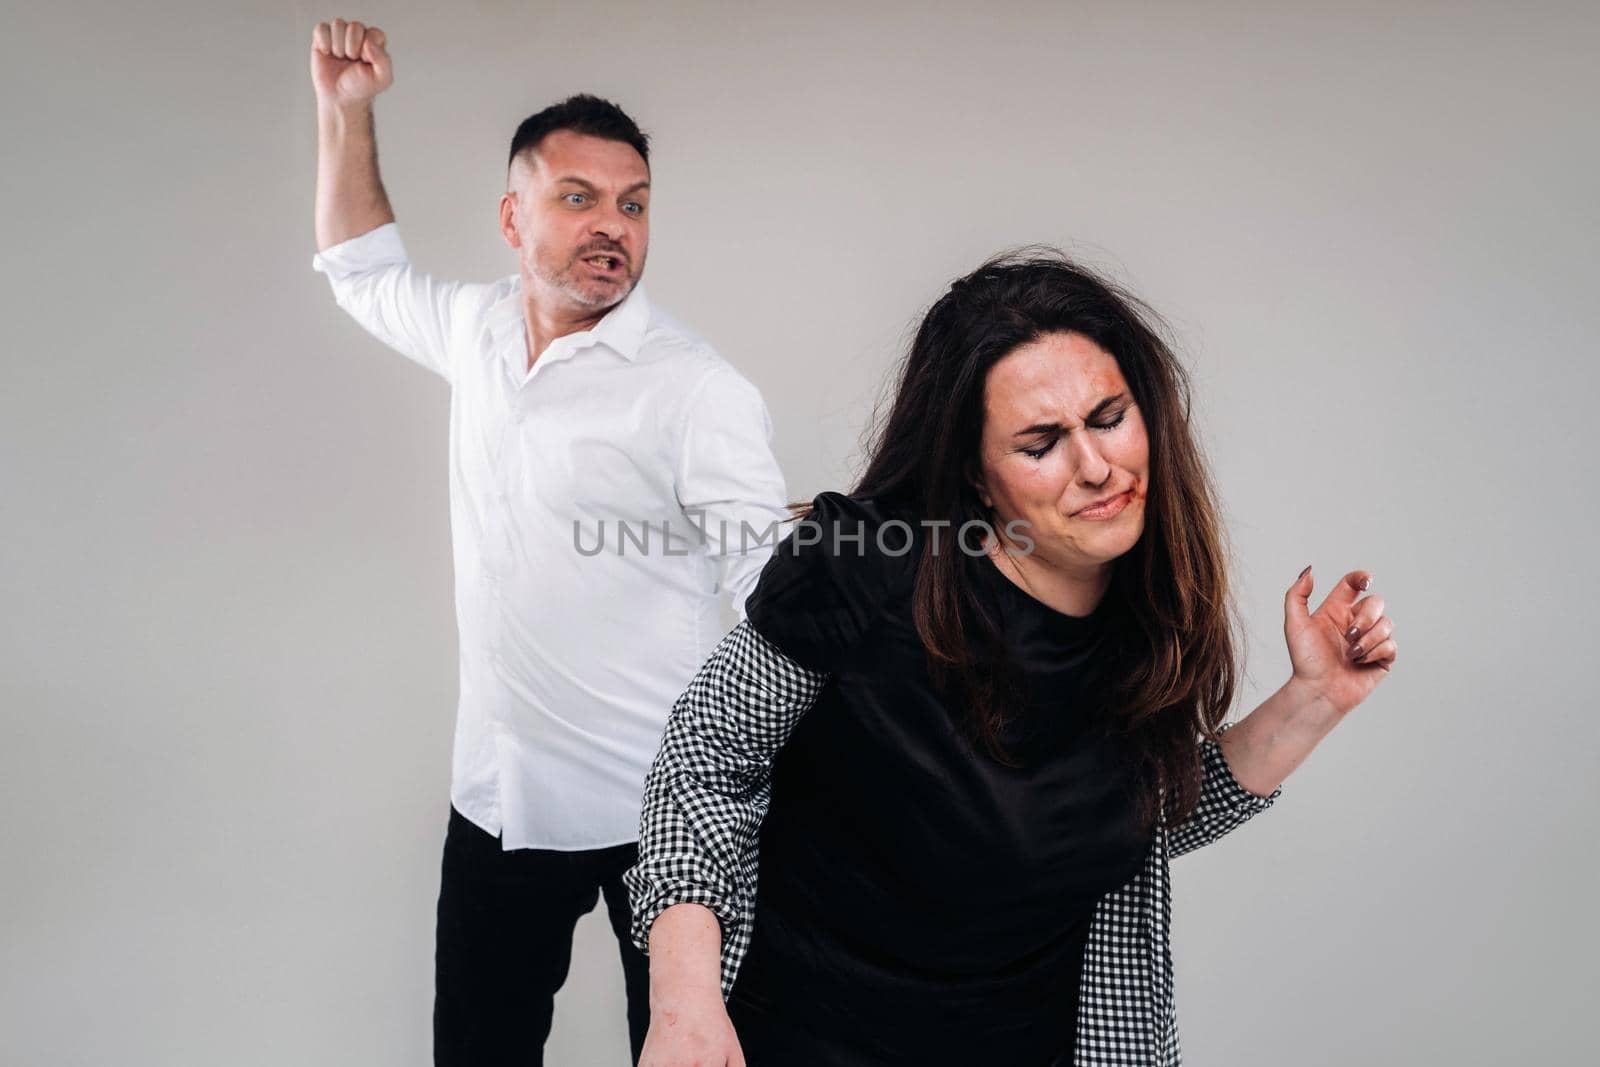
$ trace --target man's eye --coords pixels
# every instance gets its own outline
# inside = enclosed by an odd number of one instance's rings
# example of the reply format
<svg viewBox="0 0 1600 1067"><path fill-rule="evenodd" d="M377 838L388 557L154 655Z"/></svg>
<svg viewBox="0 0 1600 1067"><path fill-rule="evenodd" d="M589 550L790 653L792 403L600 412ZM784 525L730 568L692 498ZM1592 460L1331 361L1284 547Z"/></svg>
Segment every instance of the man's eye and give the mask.
<svg viewBox="0 0 1600 1067"><path fill-rule="evenodd" d="M644 210L644 206L636 202L624 203L624 210L633 215L637 215L642 214Z"/></svg>
<svg viewBox="0 0 1600 1067"><path fill-rule="evenodd" d="M568 193L564 197L569 203L578 204L583 202L586 198L582 193Z"/></svg>

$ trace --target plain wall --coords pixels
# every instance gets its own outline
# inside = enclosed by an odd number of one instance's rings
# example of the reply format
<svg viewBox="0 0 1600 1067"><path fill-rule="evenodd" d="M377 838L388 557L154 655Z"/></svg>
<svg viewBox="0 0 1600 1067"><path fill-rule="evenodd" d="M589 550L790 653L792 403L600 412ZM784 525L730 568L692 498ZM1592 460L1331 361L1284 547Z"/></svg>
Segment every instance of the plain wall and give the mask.
<svg viewBox="0 0 1600 1067"><path fill-rule="evenodd" d="M1307 562L1320 576L1314 606L1343 571L1369 567L1397 625L1398 668L1289 781L1274 810L1218 845L1174 864L1177 998L1188 1061L1251 1065L1573 1062L1589 1044L1596 933L1595 626L1597 201L1600 17L1592 5L1215 4L352 4L7 5L0 56L5 351L0 380L1 595L0 1061L10 1064L422 1064L429 1061L433 924L456 686L443 383L358 331L310 268L315 136L306 54L313 22L339 13L387 30L398 81L377 105L382 170L413 258L436 274L486 280L514 269L494 225L508 137L522 116L575 90L616 98L655 136L651 296L717 345L765 392L792 497L849 486L873 403L916 318L950 280L1007 245L1051 241L1111 272L1165 313L1196 380L1196 415L1226 504L1250 649L1242 715L1287 678L1281 597ZM548 1063L625 1064L620 967L598 912L584 920Z"/></svg>

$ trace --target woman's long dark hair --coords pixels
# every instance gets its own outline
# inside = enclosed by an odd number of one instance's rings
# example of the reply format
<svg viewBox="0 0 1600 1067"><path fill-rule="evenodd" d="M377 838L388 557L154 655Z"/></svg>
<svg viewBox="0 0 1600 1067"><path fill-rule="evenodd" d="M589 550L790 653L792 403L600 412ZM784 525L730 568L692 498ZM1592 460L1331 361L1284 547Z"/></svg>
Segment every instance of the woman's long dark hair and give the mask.
<svg viewBox="0 0 1600 1067"><path fill-rule="evenodd" d="M879 426L865 472L851 493L958 529L968 520L994 521L968 479L976 466L984 419L984 389L988 370L1006 354L1048 333L1083 334L1116 359L1146 425L1151 459L1144 532L1132 550L1115 561L1107 614L1118 628L1105 674L1110 698L1106 728L1123 739L1138 768L1140 814L1147 827L1159 818L1174 826L1194 811L1202 782L1200 742L1214 737L1232 702L1237 681L1236 624L1227 578L1226 552L1214 489L1191 428L1188 377L1160 333L1160 319L1141 301L1052 249L1034 247L1000 255L953 284L925 315L900 369L891 408ZM963 551L935 551L925 542L914 595L915 622L937 685L955 694L970 735L997 758L1010 761L999 735L1015 687L1008 671L988 669L1004 646L998 621L985 613L964 570L971 558Z"/></svg>

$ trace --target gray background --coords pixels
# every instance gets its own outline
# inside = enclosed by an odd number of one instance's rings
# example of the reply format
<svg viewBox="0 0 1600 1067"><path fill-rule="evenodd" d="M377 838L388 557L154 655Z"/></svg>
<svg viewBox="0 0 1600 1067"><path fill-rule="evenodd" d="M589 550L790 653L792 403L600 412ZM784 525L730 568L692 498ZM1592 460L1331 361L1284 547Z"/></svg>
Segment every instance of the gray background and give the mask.
<svg viewBox="0 0 1600 1067"><path fill-rule="evenodd" d="M1399 670L1294 774L1275 810L1222 844L1177 863L1174 943L1183 1038L1192 1064L1550 1063L1578 1058L1593 997L1597 721L1589 594L1595 583L1596 94L1600 20L1592 6L1180 4L404 5L7 5L0 55L5 352L0 408L6 547L1 562L0 1061L10 1064L421 1064L428 1061L434 899L447 799L455 656L446 494L445 385L358 332L311 269L314 123L305 52L314 21L340 13L388 30L398 83L378 104L384 174L414 258L438 274L483 279L514 269L494 227L506 141L522 116L571 90L597 90L631 109L657 140L651 294L733 359L767 396L792 496L847 486L874 399L915 318L947 281L1008 244L1055 241L1125 280L1168 316L1196 377L1199 421L1224 495L1251 644L1243 713L1287 677L1280 598L1308 561L1327 585L1347 568L1370 567L1397 623ZM585 919L550 1049L554 1065L625 1063L620 971L598 912Z"/></svg>

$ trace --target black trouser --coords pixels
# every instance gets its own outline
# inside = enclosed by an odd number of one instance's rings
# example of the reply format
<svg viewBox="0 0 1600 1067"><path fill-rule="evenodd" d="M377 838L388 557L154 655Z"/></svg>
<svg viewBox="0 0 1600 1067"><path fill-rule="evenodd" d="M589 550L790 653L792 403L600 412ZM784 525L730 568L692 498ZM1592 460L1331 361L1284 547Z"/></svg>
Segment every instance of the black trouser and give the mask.
<svg viewBox="0 0 1600 1067"><path fill-rule="evenodd" d="M630 909L620 875L637 861L637 844L574 852L537 849L502 850L500 840L472 824L452 808L444 849L437 916L434 1057L436 1065L483 1067L540 1065L552 1021L554 996L568 975L573 931L579 917L591 911L603 892L610 923L619 941L624 972L633 1060L637 1063L648 1026L648 961L629 939Z"/></svg>

